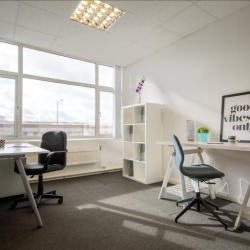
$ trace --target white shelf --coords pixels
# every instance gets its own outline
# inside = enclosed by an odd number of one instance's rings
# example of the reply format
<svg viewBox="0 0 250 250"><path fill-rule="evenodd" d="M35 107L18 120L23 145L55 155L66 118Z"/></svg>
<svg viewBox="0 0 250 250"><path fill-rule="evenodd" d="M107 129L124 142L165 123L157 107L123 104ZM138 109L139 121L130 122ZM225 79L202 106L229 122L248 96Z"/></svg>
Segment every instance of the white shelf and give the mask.
<svg viewBox="0 0 250 250"><path fill-rule="evenodd" d="M145 142L145 124L139 124L141 125L134 126L134 142Z"/></svg>
<svg viewBox="0 0 250 250"><path fill-rule="evenodd" d="M162 140L162 105L149 103L141 104L129 106L123 108L123 154L124 158L123 163L123 173L124 177L146 184L162 181L162 150L161 146L155 143ZM130 126L133 126L133 137L132 141L128 141L128 134ZM140 144L142 144L144 149L144 157L143 161L138 161L141 159L140 150ZM142 120L140 114L144 112L144 117Z"/></svg>
<svg viewBox="0 0 250 250"><path fill-rule="evenodd" d="M134 111L132 107L126 107L128 108L124 108L123 111L123 123L127 125L129 124L133 124L134 122L133 118L134 116Z"/></svg>
<svg viewBox="0 0 250 250"><path fill-rule="evenodd" d="M134 157L134 145L135 144L131 143L124 142L123 145L123 157L126 159L133 159Z"/></svg>
<svg viewBox="0 0 250 250"><path fill-rule="evenodd" d="M129 158L124 158L124 160L133 161L135 161L133 159Z"/></svg>
<svg viewBox="0 0 250 250"><path fill-rule="evenodd" d="M141 163L145 164L145 161L133 160L135 162Z"/></svg>
<svg viewBox="0 0 250 250"><path fill-rule="evenodd" d="M181 184L177 184L179 185L174 185L169 187L165 187L165 191L172 194L177 196L182 197L182 188ZM186 192L188 193L196 191L195 190L192 184L193 183L187 183L185 184L186 188ZM199 186L200 189L207 189L207 185L203 183L200 183Z"/></svg>
<svg viewBox="0 0 250 250"><path fill-rule="evenodd" d="M123 175L123 176L132 180L140 182L144 184L145 184L145 178L137 178L126 175Z"/></svg>
<svg viewBox="0 0 250 250"><path fill-rule="evenodd" d="M126 125L125 127L124 125L123 134L123 139L125 143L125 141L127 142L133 142L134 138L134 129L133 125ZM132 131L132 136L131 141L129 141L129 138L130 130L132 130L131 133Z"/></svg>

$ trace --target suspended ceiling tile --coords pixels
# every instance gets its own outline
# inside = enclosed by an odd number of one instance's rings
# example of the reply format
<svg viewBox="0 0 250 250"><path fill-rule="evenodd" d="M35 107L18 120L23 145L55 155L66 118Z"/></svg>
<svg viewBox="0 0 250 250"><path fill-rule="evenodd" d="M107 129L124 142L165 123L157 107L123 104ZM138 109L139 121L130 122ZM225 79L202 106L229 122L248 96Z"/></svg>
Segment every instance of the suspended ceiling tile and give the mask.
<svg viewBox="0 0 250 250"><path fill-rule="evenodd" d="M107 31L109 32L128 39L129 40L135 41L139 39L139 38L147 33L148 33L157 27L158 26L154 24L131 13L126 13Z"/></svg>
<svg viewBox="0 0 250 250"><path fill-rule="evenodd" d="M15 25L4 22L0 21L0 37L2 38L13 39L14 31L14 26Z"/></svg>
<svg viewBox="0 0 250 250"><path fill-rule="evenodd" d="M172 18L190 6L191 6L192 2L188 1L164 1L164 5L162 7L160 11L151 16L149 20L159 25L163 24L164 23Z"/></svg>
<svg viewBox="0 0 250 250"><path fill-rule="evenodd" d="M53 43L51 47L51 49L56 51L70 55L76 55L80 49L81 50L84 46L85 47L89 45L84 42L85 41L81 41L77 40L74 42L71 40L63 38L57 37Z"/></svg>
<svg viewBox="0 0 250 250"><path fill-rule="evenodd" d="M132 43L131 41L121 37L117 36L113 34L101 31L99 31L95 33L88 34L85 40L87 43L93 47L102 49L103 51L111 49L117 50L121 49L126 46L130 45Z"/></svg>
<svg viewBox="0 0 250 250"><path fill-rule="evenodd" d="M23 43L44 48L49 48L55 38L54 36L46 34L36 31L28 29L23 27L17 26L16 29L15 36L15 40L16 40Z"/></svg>
<svg viewBox="0 0 250 250"><path fill-rule="evenodd" d="M14 24L16 19L18 8L18 2L16 1L0 1L0 20L8 22Z"/></svg>
<svg viewBox="0 0 250 250"><path fill-rule="evenodd" d="M116 55L116 56L111 58L110 60L112 64L117 65L124 67L127 67L128 65L132 65L131 64L136 62L137 60L138 62L138 59L127 57L129 56L120 56Z"/></svg>
<svg viewBox="0 0 250 250"><path fill-rule="evenodd" d="M197 4L198 5L210 13L218 18L222 18L250 4L250 1L198 1Z"/></svg>
<svg viewBox="0 0 250 250"><path fill-rule="evenodd" d="M114 1L110 0L112 1L104 1L107 2L109 4L118 8L125 11L130 9L137 1Z"/></svg>
<svg viewBox="0 0 250 250"><path fill-rule="evenodd" d="M121 51L117 54L119 55L123 57L123 56L127 56L127 57L136 59L138 60L147 56L155 52L155 50L153 49L138 43L132 43L132 44L127 47L126 47Z"/></svg>
<svg viewBox="0 0 250 250"><path fill-rule="evenodd" d="M77 55L80 57L84 59L89 59L87 60L98 62L101 64L107 62L110 57L114 56L114 51L104 50L92 47L93 46L86 46L88 47L84 47L80 50L79 50Z"/></svg>
<svg viewBox="0 0 250 250"><path fill-rule="evenodd" d="M167 29L182 36L186 36L201 29L217 20L216 18L209 14L208 13L197 6L196 5L192 5L192 6L182 12L175 17L164 24L162 26Z"/></svg>
<svg viewBox="0 0 250 250"><path fill-rule="evenodd" d="M58 33L61 27L65 22L67 19L62 17L56 16L50 13L33 7L22 3L21 6L19 13L19 16L17 24L24 27L43 32L48 34L55 35Z"/></svg>
<svg viewBox="0 0 250 250"><path fill-rule="evenodd" d="M52 13L65 17L69 18L79 3L79 1L21 1L27 4L31 5L35 7Z"/></svg>
<svg viewBox="0 0 250 250"><path fill-rule="evenodd" d="M165 5L164 1L135 1L134 6L133 4L131 8L129 8L129 12L133 13L134 14L143 18L148 19L153 15L160 11L163 6Z"/></svg>
<svg viewBox="0 0 250 250"><path fill-rule="evenodd" d="M88 34L98 32L98 30L88 26L74 21L69 19L63 26L60 31L58 35L59 37L76 40L81 40L86 39Z"/></svg>
<svg viewBox="0 0 250 250"><path fill-rule="evenodd" d="M182 37L171 32L161 27L159 27L154 30L140 39L139 38L138 42L147 46L154 49L159 50L177 41L182 38Z"/></svg>

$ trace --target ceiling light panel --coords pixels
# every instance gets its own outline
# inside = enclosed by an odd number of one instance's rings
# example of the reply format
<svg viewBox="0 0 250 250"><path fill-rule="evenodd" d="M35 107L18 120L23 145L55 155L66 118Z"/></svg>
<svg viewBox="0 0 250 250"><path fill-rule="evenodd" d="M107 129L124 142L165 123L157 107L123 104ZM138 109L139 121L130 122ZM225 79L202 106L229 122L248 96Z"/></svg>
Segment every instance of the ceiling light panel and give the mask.
<svg viewBox="0 0 250 250"><path fill-rule="evenodd" d="M102 1L86 0L80 2L78 6L74 12L71 16L71 19L78 22L94 27L101 30L106 30L120 18L125 12L113 6Z"/></svg>

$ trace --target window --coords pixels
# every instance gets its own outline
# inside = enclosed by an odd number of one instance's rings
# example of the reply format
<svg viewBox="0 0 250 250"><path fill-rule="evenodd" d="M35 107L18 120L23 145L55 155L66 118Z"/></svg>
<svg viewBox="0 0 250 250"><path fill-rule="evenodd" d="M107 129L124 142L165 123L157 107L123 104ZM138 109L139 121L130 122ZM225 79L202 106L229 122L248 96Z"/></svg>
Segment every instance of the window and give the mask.
<svg viewBox="0 0 250 250"><path fill-rule="evenodd" d="M24 47L20 45L16 45L0 42L0 137L3 138L32 138L41 137L46 131L53 130L62 130L66 132L69 137L110 137L114 135L114 99L115 94L114 83L114 68L84 61ZM17 66L20 61L20 67Z"/></svg>
<svg viewBox="0 0 250 250"><path fill-rule="evenodd" d="M0 135L6 135L4 136L14 135L15 133L15 83L15 79L12 79L0 77Z"/></svg>
<svg viewBox="0 0 250 250"><path fill-rule="evenodd" d="M99 66L99 85L104 86L105 86L113 88L114 86L114 69L111 67L100 65Z"/></svg>
<svg viewBox="0 0 250 250"><path fill-rule="evenodd" d="M0 70L4 70L8 71L17 72L18 70L18 46L1 42L0 43Z"/></svg>
<svg viewBox="0 0 250 250"><path fill-rule="evenodd" d="M66 57L60 56L54 54L48 53L26 48L24 48L23 55L23 59L24 73L27 74L58 79L65 80L73 82L79 82L91 84L95 84L95 64Z"/></svg>
<svg viewBox="0 0 250 250"><path fill-rule="evenodd" d="M109 135L113 133L113 117L114 101L114 97L113 93L107 92L100 92L100 134L109 134Z"/></svg>
<svg viewBox="0 0 250 250"><path fill-rule="evenodd" d="M95 136L95 89L85 87L49 82L41 81L30 79L23 79L23 122L22 124L23 136L42 136L43 133L50 130L55 130L59 129L65 131L70 136Z"/></svg>

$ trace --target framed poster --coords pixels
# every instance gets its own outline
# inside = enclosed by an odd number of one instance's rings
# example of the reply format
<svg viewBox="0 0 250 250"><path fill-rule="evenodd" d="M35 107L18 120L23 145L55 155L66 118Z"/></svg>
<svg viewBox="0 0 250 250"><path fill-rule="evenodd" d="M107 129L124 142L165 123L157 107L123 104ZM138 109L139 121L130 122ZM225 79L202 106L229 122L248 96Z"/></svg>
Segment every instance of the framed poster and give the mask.
<svg viewBox="0 0 250 250"><path fill-rule="evenodd" d="M222 103L221 118L220 137L220 141L227 142L228 140L228 136L236 136L240 138L240 142L246 142L250 143L250 92L246 92L242 93L235 94L222 96Z"/></svg>

